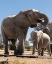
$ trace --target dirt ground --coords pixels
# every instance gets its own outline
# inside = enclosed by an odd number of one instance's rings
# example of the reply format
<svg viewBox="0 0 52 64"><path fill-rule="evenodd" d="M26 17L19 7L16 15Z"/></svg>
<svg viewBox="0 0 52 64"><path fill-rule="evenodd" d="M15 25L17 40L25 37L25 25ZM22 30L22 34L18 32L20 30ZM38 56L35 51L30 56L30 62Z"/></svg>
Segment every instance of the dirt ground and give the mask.
<svg viewBox="0 0 52 64"><path fill-rule="evenodd" d="M0 50L0 63L2 61L6 61L6 60L11 63L8 64L13 64L11 62L17 61L22 62L25 62L27 64L52 64L52 55L51 57L46 53L45 52L44 56L38 56L38 58L33 58L21 57L12 56L13 55L13 51L10 51L10 55L12 55L8 57L1 56L4 54L4 50ZM32 52L30 51L25 51L24 55L31 55ZM36 54L33 56L37 56L37 52ZM18 64L17 62L16 64ZM23 64L25 63L21 63ZM14 62L14 64L15 64L15 63Z"/></svg>

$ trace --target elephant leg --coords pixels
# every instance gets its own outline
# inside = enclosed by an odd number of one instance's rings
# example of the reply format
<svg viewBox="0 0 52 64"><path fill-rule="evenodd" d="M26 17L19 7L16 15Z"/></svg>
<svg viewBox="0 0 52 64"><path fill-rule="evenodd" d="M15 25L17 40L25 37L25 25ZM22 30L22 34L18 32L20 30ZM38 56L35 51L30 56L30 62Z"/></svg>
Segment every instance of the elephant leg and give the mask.
<svg viewBox="0 0 52 64"><path fill-rule="evenodd" d="M47 47L50 57L51 55L51 49L49 44Z"/></svg>
<svg viewBox="0 0 52 64"><path fill-rule="evenodd" d="M8 49L8 40L6 40L4 41L5 45L5 53L3 53L8 55L9 54Z"/></svg>
<svg viewBox="0 0 52 64"><path fill-rule="evenodd" d="M40 50L38 50L38 55L41 55Z"/></svg>
<svg viewBox="0 0 52 64"><path fill-rule="evenodd" d="M51 52L52 55L52 44L50 44Z"/></svg>
<svg viewBox="0 0 52 64"><path fill-rule="evenodd" d="M16 45L15 44L17 39L13 39L11 40L14 50L14 55L16 55Z"/></svg>
<svg viewBox="0 0 52 64"><path fill-rule="evenodd" d="M17 50L17 55L22 55L23 52L24 54L24 41L23 37L21 38L19 38L19 44Z"/></svg>
<svg viewBox="0 0 52 64"><path fill-rule="evenodd" d="M20 28L18 27L16 31L16 32L18 36L19 44L17 48L17 55L22 55L23 52L24 54L24 41L25 41L28 28L22 27L24 28Z"/></svg>
<svg viewBox="0 0 52 64"><path fill-rule="evenodd" d="M44 48L42 48L41 55L42 57L44 53Z"/></svg>
<svg viewBox="0 0 52 64"><path fill-rule="evenodd" d="M33 43L33 50L32 54L36 53L35 52L35 43Z"/></svg>
<svg viewBox="0 0 52 64"><path fill-rule="evenodd" d="M41 55L41 50L40 41L38 44L38 55Z"/></svg>
<svg viewBox="0 0 52 64"><path fill-rule="evenodd" d="M38 48L38 55L41 55L41 48Z"/></svg>
<svg viewBox="0 0 52 64"><path fill-rule="evenodd" d="M44 52L44 48L40 49L38 49L38 55L39 55L43 56Z"/></svg>
<svg viewBox="0 0 52 64"><path fill-rule="evenodd" d="M5 45L5 50L4 54L8 54L7 55L9 54L8 49L8 39L4 31L2 31L3 39L3 41Z"/></svg>

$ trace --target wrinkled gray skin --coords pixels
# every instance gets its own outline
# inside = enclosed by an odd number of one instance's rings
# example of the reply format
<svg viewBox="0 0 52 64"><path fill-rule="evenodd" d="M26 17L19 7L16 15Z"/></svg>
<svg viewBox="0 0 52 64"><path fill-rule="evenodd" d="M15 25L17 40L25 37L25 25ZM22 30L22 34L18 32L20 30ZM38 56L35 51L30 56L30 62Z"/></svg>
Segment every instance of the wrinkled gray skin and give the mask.
<svg viewBox="0 0 52 64"><path fill-rule="evenodd" d="M41 30L39 31L33 31L31 32L31 36L33 43L33 53L32 54L36 53L35 52L35 47L38 51L38 54L43 56L44 50L47 48L50 55L51 57L51 53L50 44L50 38L45 32L44 34Z"/></svg>
<svg viewBox="0 0 52 64"><path fill-rule="evenodd" d="M2 23L1 28L2 32L3 40L5 44L5 54L6 54L10 53L8 51L8 41L12 40L10 41L12 42L14 49L14 54L16 55L17 54L21 55L24 51L24 43L28 29L30 26L32 28L36 26L38 22L39 23L40 23L44 26L46 26L47 25L49 21L48 17L44 14L36 10L32 9L28 10L19 12L20 13L15 16L12 15L5 18ZM19 45L17 51L16 50L15 41L16 43L17 37L19 41ZM41 21L44 20L44 22Z"/></svg>

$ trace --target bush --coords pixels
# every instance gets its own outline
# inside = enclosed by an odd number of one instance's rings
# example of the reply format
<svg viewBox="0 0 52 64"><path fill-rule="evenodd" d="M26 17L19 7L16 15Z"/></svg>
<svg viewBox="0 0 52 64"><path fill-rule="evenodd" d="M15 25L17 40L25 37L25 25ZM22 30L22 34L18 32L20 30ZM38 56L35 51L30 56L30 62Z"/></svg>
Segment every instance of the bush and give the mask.
<svg viewBox="0 0 52 64"><path fill-rule="evenodd" d="M27 46L24 48L28 50L26 51L30 51L31 47L30 46Z"/></svg>
<svg viewBox="0 0 52 64"><path fill-rule="evenodd" d="M2 43L0 43L0 48L1 50L4 46L3 47Z"/></svg>
<svg viewBox="0 0 52 64"><path fill-rule="evenodd" d="M10 50L14 50L13 45L11 44L9 44L9 48Z"/></svg>

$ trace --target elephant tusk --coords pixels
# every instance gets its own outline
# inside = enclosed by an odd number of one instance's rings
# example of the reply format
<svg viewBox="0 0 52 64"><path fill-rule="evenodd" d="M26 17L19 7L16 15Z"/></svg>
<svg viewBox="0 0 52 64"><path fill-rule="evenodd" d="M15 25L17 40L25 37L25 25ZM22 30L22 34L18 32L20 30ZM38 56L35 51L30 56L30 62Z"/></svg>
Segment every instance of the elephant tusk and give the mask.
<svg viewBox="0 0 52 64"><path fill-rule="evenodd" d="M44 18L39 18L39 20L44 20Z"/></svg>

